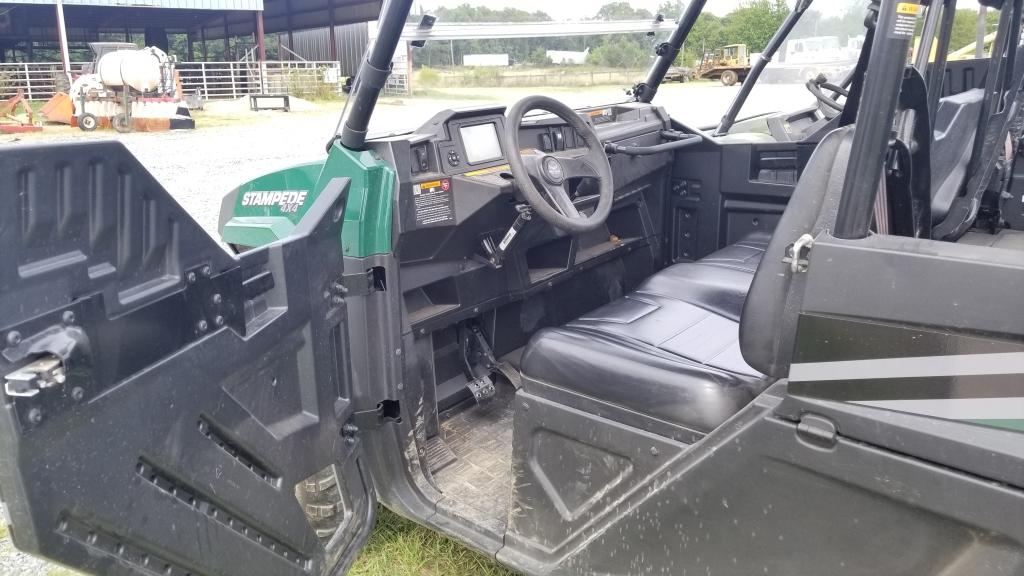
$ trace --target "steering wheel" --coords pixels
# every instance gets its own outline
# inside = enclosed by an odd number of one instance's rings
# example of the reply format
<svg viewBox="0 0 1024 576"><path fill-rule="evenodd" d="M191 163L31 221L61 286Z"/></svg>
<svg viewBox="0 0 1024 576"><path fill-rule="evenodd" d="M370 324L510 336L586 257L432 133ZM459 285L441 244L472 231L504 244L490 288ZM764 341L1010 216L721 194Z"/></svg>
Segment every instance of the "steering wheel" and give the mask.
<svg viewBox="0 0 1024 576"><path fill-rule="evenodd" d="M848 90L838 85L830 83L824 73L817 76L807 81L805 86L816 99L823 114L827 117L831 118L843 111L845 104L837 102L837 98L841 96L845 98L849 96ZM825 94L825 90L831 91L834 96L829 96Z"/></svg>
<svg viewBox="0 0 1024 576"><path fill-rule="evenodd" d="M574 111L562 102L546 96L526 96L508 110L504 136L505 151L514 181L535 213L556 228L572 233L580 233L596 229L607 220L613 202L614 188L611 168L603 146L592 126L587 123ZM520 143L520 128L524 115L531 110L540 110L552 113L568 123L583 138L587 151L568 150L545 153L530 147L524 150ZM573 201L570 188L570 180L575 178L592 178L597 181L599 190L597 207L589 214L579 211Z"/></svg>

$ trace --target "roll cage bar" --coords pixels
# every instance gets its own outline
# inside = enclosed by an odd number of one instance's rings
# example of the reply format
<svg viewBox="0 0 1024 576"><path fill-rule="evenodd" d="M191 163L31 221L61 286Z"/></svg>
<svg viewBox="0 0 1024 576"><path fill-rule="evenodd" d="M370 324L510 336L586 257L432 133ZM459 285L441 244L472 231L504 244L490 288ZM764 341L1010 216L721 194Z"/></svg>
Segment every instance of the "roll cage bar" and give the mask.
<svg viewBox="0 0 1024 576"><path fill-rule="evenodd" d="M735 121L737 116L761 74L767 65L772 59L811 4L814 0L798 0L780 27L776 31L757 60L751 68L741 85L740 90L714 132L715 137L728 133Z"/></svg>

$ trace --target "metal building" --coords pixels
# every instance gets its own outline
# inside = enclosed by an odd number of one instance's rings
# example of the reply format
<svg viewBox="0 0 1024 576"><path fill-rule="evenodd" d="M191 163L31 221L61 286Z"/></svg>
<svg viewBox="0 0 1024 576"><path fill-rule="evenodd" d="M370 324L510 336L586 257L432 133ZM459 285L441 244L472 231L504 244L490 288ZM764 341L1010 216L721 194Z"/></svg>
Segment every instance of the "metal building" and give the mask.
<svg viewBox="0 0 1024 576"><path fill-rule="evenodd" d="M289 38L283 35L280 40L280 44L301 58L317 61L332 60L339 61L341 73L347 76L354 76L358 69L361 57L369 39L368 23L361 23L338 25L334 27L333 34L330 28L326 27L297 31Z"/></svg>
<svg viewBox="0 0 1024 576"><path fill-rule="evenodd" d="M75 56L72 60L88 59L87 42L109 40L143 41L147 44L167 49L172 39L187 39L186 60L199 61L209 58L208 47L216 42L219 58L236 59L243 55L236 53L248 46L258 48L261 61L266 59L264 38L268 35L279 35L281 45L294 47L302 41L304 31L322 29L324 56L338 61L343 51L348 55L351 35L359 36L358 30L350 31L343 25L370 21L377 18L382 0L133 0L127 3L122 0L6 0L0 3L0 62L52 60L63 52L65 62L69 59L68 52Z"/></svg>

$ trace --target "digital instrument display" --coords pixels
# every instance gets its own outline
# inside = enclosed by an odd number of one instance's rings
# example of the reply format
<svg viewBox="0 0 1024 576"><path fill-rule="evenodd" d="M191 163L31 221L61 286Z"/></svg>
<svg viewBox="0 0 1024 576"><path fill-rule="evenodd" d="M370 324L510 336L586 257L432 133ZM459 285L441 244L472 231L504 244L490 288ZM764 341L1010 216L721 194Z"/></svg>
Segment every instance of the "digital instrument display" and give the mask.
<svg viewBox="0 0 1024 576"><path fill-rule="evenodd" d="M465 150L466 160L471 164L495 160L499 159L503 156L494 122L460 127L460 133Z"/></svg>

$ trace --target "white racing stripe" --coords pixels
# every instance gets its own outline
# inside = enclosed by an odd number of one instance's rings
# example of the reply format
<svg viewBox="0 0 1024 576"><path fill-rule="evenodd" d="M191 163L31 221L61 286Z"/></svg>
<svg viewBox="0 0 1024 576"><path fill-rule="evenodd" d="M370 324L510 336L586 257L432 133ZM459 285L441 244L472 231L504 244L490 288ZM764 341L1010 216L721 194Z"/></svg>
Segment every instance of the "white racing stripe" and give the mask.
<svg viewBox="0 0 1024 576"><path fill-rule="evenodd" d="M1020 397L1004 398L933 399L852 401L855 404L939 418L955 420L1024 420L1024 398Z"/></svg>
<svg viewBox="0 0 1024 576"><path fill-rule="evenodd" d="M1024 374L1024 352L954 355L876 359L806 363L795 363L790 366L789 381L860 380L870 379L986 375Z"/></svg>

